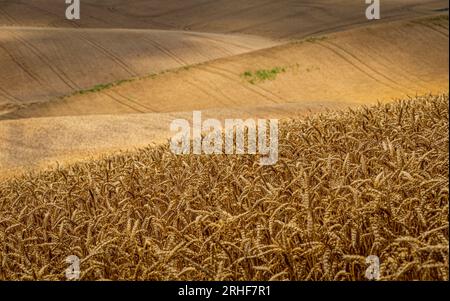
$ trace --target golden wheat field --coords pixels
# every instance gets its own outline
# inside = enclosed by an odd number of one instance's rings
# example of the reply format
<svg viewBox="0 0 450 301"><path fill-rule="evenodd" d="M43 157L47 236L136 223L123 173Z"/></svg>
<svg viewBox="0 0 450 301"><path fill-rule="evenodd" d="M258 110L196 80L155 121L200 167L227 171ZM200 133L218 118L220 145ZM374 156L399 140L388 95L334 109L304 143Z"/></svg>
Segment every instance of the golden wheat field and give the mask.
<svg viewBox="0 0 450 301"><path fill-rule="evenodd" d="M0 279L65 279L66 257L74 254L81 259L81 280L365 280L366 256L375 255L380 258L382 280L448 280L449 240L448 218L449 174L448 94L425 96L368 107L319 114L301 119L284 120L280 125L280 159L275 166L260 166L255 156L177 156L171 153L168 145L152 147L12 179L0 184Z"/></svg>

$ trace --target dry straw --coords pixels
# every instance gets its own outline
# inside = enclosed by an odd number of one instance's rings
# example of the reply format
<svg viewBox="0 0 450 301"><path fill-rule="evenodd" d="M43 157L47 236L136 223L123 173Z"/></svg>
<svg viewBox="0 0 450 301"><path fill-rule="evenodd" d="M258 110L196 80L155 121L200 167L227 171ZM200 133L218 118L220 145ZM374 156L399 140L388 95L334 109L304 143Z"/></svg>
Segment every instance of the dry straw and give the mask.
<svg viewBox="0 0 450 301"><path fill-rule="evenodd" d="M81 258L81 279L176 280L363 280L366 267L365 258L373 254L380 258L382 280L448 280L448 150L448 94L436 96L429 96L366 108L313 116L303 120L290 120L282 123L280 137L280 160L275 166L258 166L258 158L250 156L174 156L166 146L147 149L10 180L0 185L0 279L65 279L66 256L75 255Z"/></svg>

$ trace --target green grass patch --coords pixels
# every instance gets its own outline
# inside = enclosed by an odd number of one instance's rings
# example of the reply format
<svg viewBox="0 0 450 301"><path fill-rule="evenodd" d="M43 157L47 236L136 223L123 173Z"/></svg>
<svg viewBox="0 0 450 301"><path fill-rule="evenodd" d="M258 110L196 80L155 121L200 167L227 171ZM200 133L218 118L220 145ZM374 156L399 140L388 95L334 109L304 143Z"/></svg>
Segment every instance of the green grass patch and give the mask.
<svg viewBox="0 0 450 301"><path fill-rule="evenodd" d="M124 83L133 81L135 79L122 79L124 80L119 80L114 82L108 83L104 83L96 85L90 88L77 91L72 94L74 95L80 94L81 95L90 93L94 93L102 91L120 85Z"/></svg>
<svg viewBox="0 0 450 301"><path fill-rule="evenodd" d="M318 37L312 36L314 37L308 37L305 41L310 43L314 43L326 40L327 39L329 38L326 36L316 36Z"/></svg>
<svg viewBox="0 0 450 301"><path fill-rule="evenodd" d="M275 80L278 75L287 71L285 67L275 67L271 69L264 69L253 71L245 71L241 76L250 83L253 84L270 80Z"/></svg>

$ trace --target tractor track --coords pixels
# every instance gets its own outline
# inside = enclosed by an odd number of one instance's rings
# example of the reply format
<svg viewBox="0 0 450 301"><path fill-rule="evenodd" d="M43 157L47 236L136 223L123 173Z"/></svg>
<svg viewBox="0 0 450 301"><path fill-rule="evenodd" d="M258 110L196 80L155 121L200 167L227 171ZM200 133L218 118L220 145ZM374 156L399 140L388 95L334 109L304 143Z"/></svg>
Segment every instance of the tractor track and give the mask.
<svg viewBox="0 0 450 301"><path fill-rule="evenodd" d="M360 64L365 67L373 73L374 73L383 78L388 82L389 82L395 85L403 88L409 90L409 88L387 76L381 72L372 67L352 53L350 51L339 45L330 41L325 41L322 43L326 43L332 45L336 48L347 54L349 56L355 60Z"/></svg>
<svg viewBox="0 0 450 301"><path fill-rule="evenodd" d="M46 58L44 54L43 54L33 45L31 43L20 37L12 31L8 30L8 31L15 40L19 42L23 45L28 49L48 67L59 79L71 89L74 90L79 90L80 88L76 83L71 80L65 72L61 70L56 66L53 65L48 58Z"/></svg>
<svg viewBox="0 0 450 301"><path fill-rule="evenodd" d="M386 86L394 90L397 90L397 88L389 83L387 83L379 79L373 75L369 72L360 67L357 63L354 62L328 43L327 44L320 42L316 43L322 47L327 49L335 55L350 65L354 68L375 81L384 86Z"/></svg>
<svg viewBox="0 0 450 301"><path fill-rule="evenodd" d="M137 73L130 68L128 66L119 56L115 55L112 51L107 49L100 44L90 39L86 36L80 33L79 37L82 41L83 40L90 45L102 53L107 57L110 59L124 70L132 77L136 77Z"/></svg>
<svg viewBox="0 0 450 301"><path fill-rule="evenodd" d="M37 82L42 86L45 86L42 80L39 76L39 75L32 71L30 67L27 66L25 62L22 62L20 58L16 56L4 46L0 44L0 48L10 57L11 61L12 61L24 72L32 79Z"/></svg>
<svg viewBox="0 0 450 301"><path fill-rule="evenodd" d="M279 96L276 95L271 92L260 87L257 89L248 86L239 81L234 78L236 75L229 71L215 66L206 66L201 69L224 78L233 82L238 83L241 87L258 95L273 103L279 103ZM276 98L276 99L272 98L265 94L266 93ZM227 75L223 73L229 73L232 75ZM263 91L264 93L258 91L258 89Z"/></svg>

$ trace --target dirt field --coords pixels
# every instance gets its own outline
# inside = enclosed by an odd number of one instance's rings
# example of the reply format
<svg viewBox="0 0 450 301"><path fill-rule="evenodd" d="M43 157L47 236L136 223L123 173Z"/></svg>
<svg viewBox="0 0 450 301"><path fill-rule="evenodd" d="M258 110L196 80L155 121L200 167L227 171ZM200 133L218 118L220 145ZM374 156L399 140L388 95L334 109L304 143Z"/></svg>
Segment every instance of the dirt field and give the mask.
<svg viewBox="0 0 450 301"><path fill-rule="evenodd" d="M100 84L104 84L222 57L228 57L244 52L270 47L276 43L287 39L300 38L370 24L364 15L365 3L350 0L340 1L338 5L330 5L329 1L270 1L266 0L240 1L235 0L205 1L196 0L186 1L177 0L137 1L82 1L82 20L75 22L64 19L65 3L58 0L37 0L33 1L0 1L0 60L2 68L0 75L0 112L26 104L46 101ZM448 6L447 1L404 1L396 0L383 4L383 17L379 22L436 14L438 10Z"/></svg>
<svg viewBox="0 0 450 301"><path fill-rule="evenodd" d="M229 108L241 106L258 106L309 101L357 102L365 103L448 89L448 17L441 20L417 19L413 21L400 21L383 25L351 30L286 44L241 55L237 55L177 70L124 83L115 87L102 89L94 93L84 93L58 100L30 106L8 115L3 118L24 118L58 116L168 112L181 111L191 111L195 109ZM274 68L284 69L273 79L260 81L256 78L245 78L245 72L256 72L260 70L270 70ZM170 90L166 87L177 87Z"/></svg>
<svg viewBox="0 0 450 301"><path fill-rule="evenodd" d="M193 110L201 109L206 116L221 118L275 117L280 118L299 115L320 110L367 104L426 93L448 91L448 18L432 18L428 17L354 29L289 43L240 55L220 59L122 83L113 87L71 96L14 110L0 117L0 167L11 172L27 167L42 167L76 160L115 150L144 146L150 143L164 141L170 137L169 124L173 119L181 117L189 119ZM242 74L274 68L284 68L274 79L252 82L253 78L247 78Z"/></svg>
<svg viewBox="0 0 450 301"><path fill-rule="evenodd" d="M66 21L63 0L0 0L0 280L65 280L66 256L75 255L81 259L80 280L366 280L367 255L379 256L381 280L448 280L448 171L449 35L448 0L399 0L381 1L381 20L367 21L364 1L346 0L81 0L81 21ZM280 118L278 163L260 167L258 155L177 156L169 150L170 123L179 117L192 121L192 111L201 109L203 119Z"/></svg>
<svg viewBox="0 0 450 301"><path fill-rule="evenodd" d="M274 45L276 43L264 38L214 34L190 33L175 31L119 29L54 29L33 27L19 28L3 27L0 31L0 58L2 62L2 72L0 76L0 110L31 103L45 102L70 93L92 87L99 84L145 75L216 59L225 56L230 56Z"/></svg>
<svg viewBox="0 0 450 301"><path fill-rule="evenodd" d="M224 33L243 33L274 38L301 37L327 31L336 31L349 26L362 25L370 23L365 17L364 13L366 6L363 1L341 0L336 5L327 0L317 0L313 1L301 0L282 0L278 1L264 0L188 0L86 0L82 1L81 20L75 22L64 19L65 3L58 0L35 0L31 1L21 0L2 0L0 4L0 25L27 27L32 26L56 28L64 27L87 28L121 28L160 29L207 32ZM448 1L442 0L391 0L383 3L383 9L382 21L389 21L393 19L431 14L444 8L448 8Z"/></svg>

